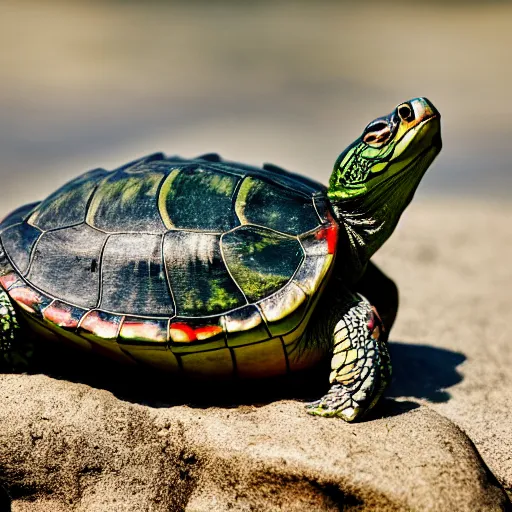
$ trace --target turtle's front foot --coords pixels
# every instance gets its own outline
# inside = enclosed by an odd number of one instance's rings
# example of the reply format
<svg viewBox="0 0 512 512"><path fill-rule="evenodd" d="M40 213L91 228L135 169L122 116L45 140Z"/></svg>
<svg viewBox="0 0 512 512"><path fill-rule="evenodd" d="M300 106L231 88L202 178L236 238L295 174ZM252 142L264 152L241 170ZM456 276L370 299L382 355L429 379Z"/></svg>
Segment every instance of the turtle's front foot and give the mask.
<svg viewBox="0 0 512 512"><path fill-rule="evenodd" d="M360 408L358 403L353 400L352 396L344 390L341 385L335 384L324 397L306 405L306 409L309 414L327 417L339 417L349 422L354 421L360 413Z"/></svg>
<svg viewBox="0 0 512 512"><path fill-rule="evenodd" d="M320 399L306 405L306 409L309 414L326 417L338 417L348 422L352 422L363 416L380 398L386 386L385 382L375 376L375 371L369 371L366 379L357 386L345 386L339 383L333 384L327 393Z"/></svg>
<svg viewBox="0 0 512 512"><path fill-rule="evenodd" d="M359 419L378 402L390 380L391 368L386 342L380 339L382 335L382 325L376 311L363 297L359 302L352 307L337 324L334 335L334 348L331 363L331 373L330 377L331 387L327 394L320 399L306 406L307 412L314 415L329 417L339 417L349 422Z"/></svg>

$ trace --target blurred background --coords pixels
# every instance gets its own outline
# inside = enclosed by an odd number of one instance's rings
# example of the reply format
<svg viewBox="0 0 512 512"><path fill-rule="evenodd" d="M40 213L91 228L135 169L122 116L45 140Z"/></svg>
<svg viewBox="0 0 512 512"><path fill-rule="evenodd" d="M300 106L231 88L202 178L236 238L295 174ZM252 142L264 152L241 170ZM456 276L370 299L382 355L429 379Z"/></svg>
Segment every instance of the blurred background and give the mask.
<svg viewBox="0 0 512 512"><path fill-rule="evenodd" d="M111 168L153 151L192 156L214 150L226 158L255 163L270 162L327 181L336 157L374 117L390 112L397 103L422 94L431 99L443 115L444 150L418 191L419 196L446 195L507 199L512 180L511 149L512 6L505 2L419 1L215 1L1 1L0 12L0 215L21 203L42 198L65 181L92 167Z"/></svg>

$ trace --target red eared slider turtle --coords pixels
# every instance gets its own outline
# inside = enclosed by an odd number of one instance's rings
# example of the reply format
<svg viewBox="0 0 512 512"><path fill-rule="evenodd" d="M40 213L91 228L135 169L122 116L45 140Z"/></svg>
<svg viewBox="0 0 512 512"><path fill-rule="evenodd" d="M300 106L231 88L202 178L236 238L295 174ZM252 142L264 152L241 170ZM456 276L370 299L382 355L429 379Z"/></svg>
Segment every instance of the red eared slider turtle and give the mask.
<svg viewBox="0 0 512 512"><path fill-rule="evenodd" d="M328 187L268 164L260 168L224 161L212 153L192 160L155 154L110 171L95 169L68 183L41 202L19 208L0 223L0 290L1 350L3 361L12 367L23 357L21 333L25 328L130 363L141 363L178 374L216 379L271 377L311 367L327 356L332 356L329 394L307 407L310 413L353 420L375 405L389 380L391 370L386 345L397 302L395 285L368 261L393 230L424 173L441 148L439 114L428 100L420 98L401 104L394 112L369 124L361 136L339 156Z"/></svg>

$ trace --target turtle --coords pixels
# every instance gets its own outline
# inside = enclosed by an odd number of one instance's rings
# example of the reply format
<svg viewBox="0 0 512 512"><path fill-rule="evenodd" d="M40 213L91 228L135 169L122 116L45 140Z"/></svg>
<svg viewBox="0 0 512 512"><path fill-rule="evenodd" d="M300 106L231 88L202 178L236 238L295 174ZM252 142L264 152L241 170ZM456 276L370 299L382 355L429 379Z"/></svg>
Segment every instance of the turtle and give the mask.
<svg viewBox="0 0 512 512"><path fill-rule="evenodd" d="M390 380L391 366L387 343L399 300L395 284L370 259L391 234L426 170L441 149L440 114L427 98L415 98L401 104L388 115L375 119L337 159L328 186L268 163L260 167L224 160L214 152L190 159L159 153L140 158L113 170L94 169L65 184L44 200L17 208L0 223L0 355L3 368L13 368L31 357L24 333L33 332L38 343L44 338L59 341L129 365L143 365L179 376L229 382L283 376L311 368L330 358L330 387L324 397L305 405L310 414L353 421L364 416L379 400Z"/></svg>

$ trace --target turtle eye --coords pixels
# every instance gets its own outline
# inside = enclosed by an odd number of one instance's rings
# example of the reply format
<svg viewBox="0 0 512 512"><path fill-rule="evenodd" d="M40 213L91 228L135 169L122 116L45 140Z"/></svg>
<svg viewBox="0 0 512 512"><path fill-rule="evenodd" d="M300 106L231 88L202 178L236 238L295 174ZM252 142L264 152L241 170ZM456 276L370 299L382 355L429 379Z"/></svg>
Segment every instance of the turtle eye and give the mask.
<svg viewBox="0 0 512 512"><path fill-rule="evenodd" d="M415 117L413 109L406 103L404 103L397 108L398 114L401 120L408 122L409 122L413 121Z"/></svg>
<svg viewBox="0 0 512 512"><path fill-rule="evenodd" d="M364 132L363 137L363 142L375 146L380 146L387 142L391 135L391 130L388 123L381 119L373 122L368 125Z"/></svg>

